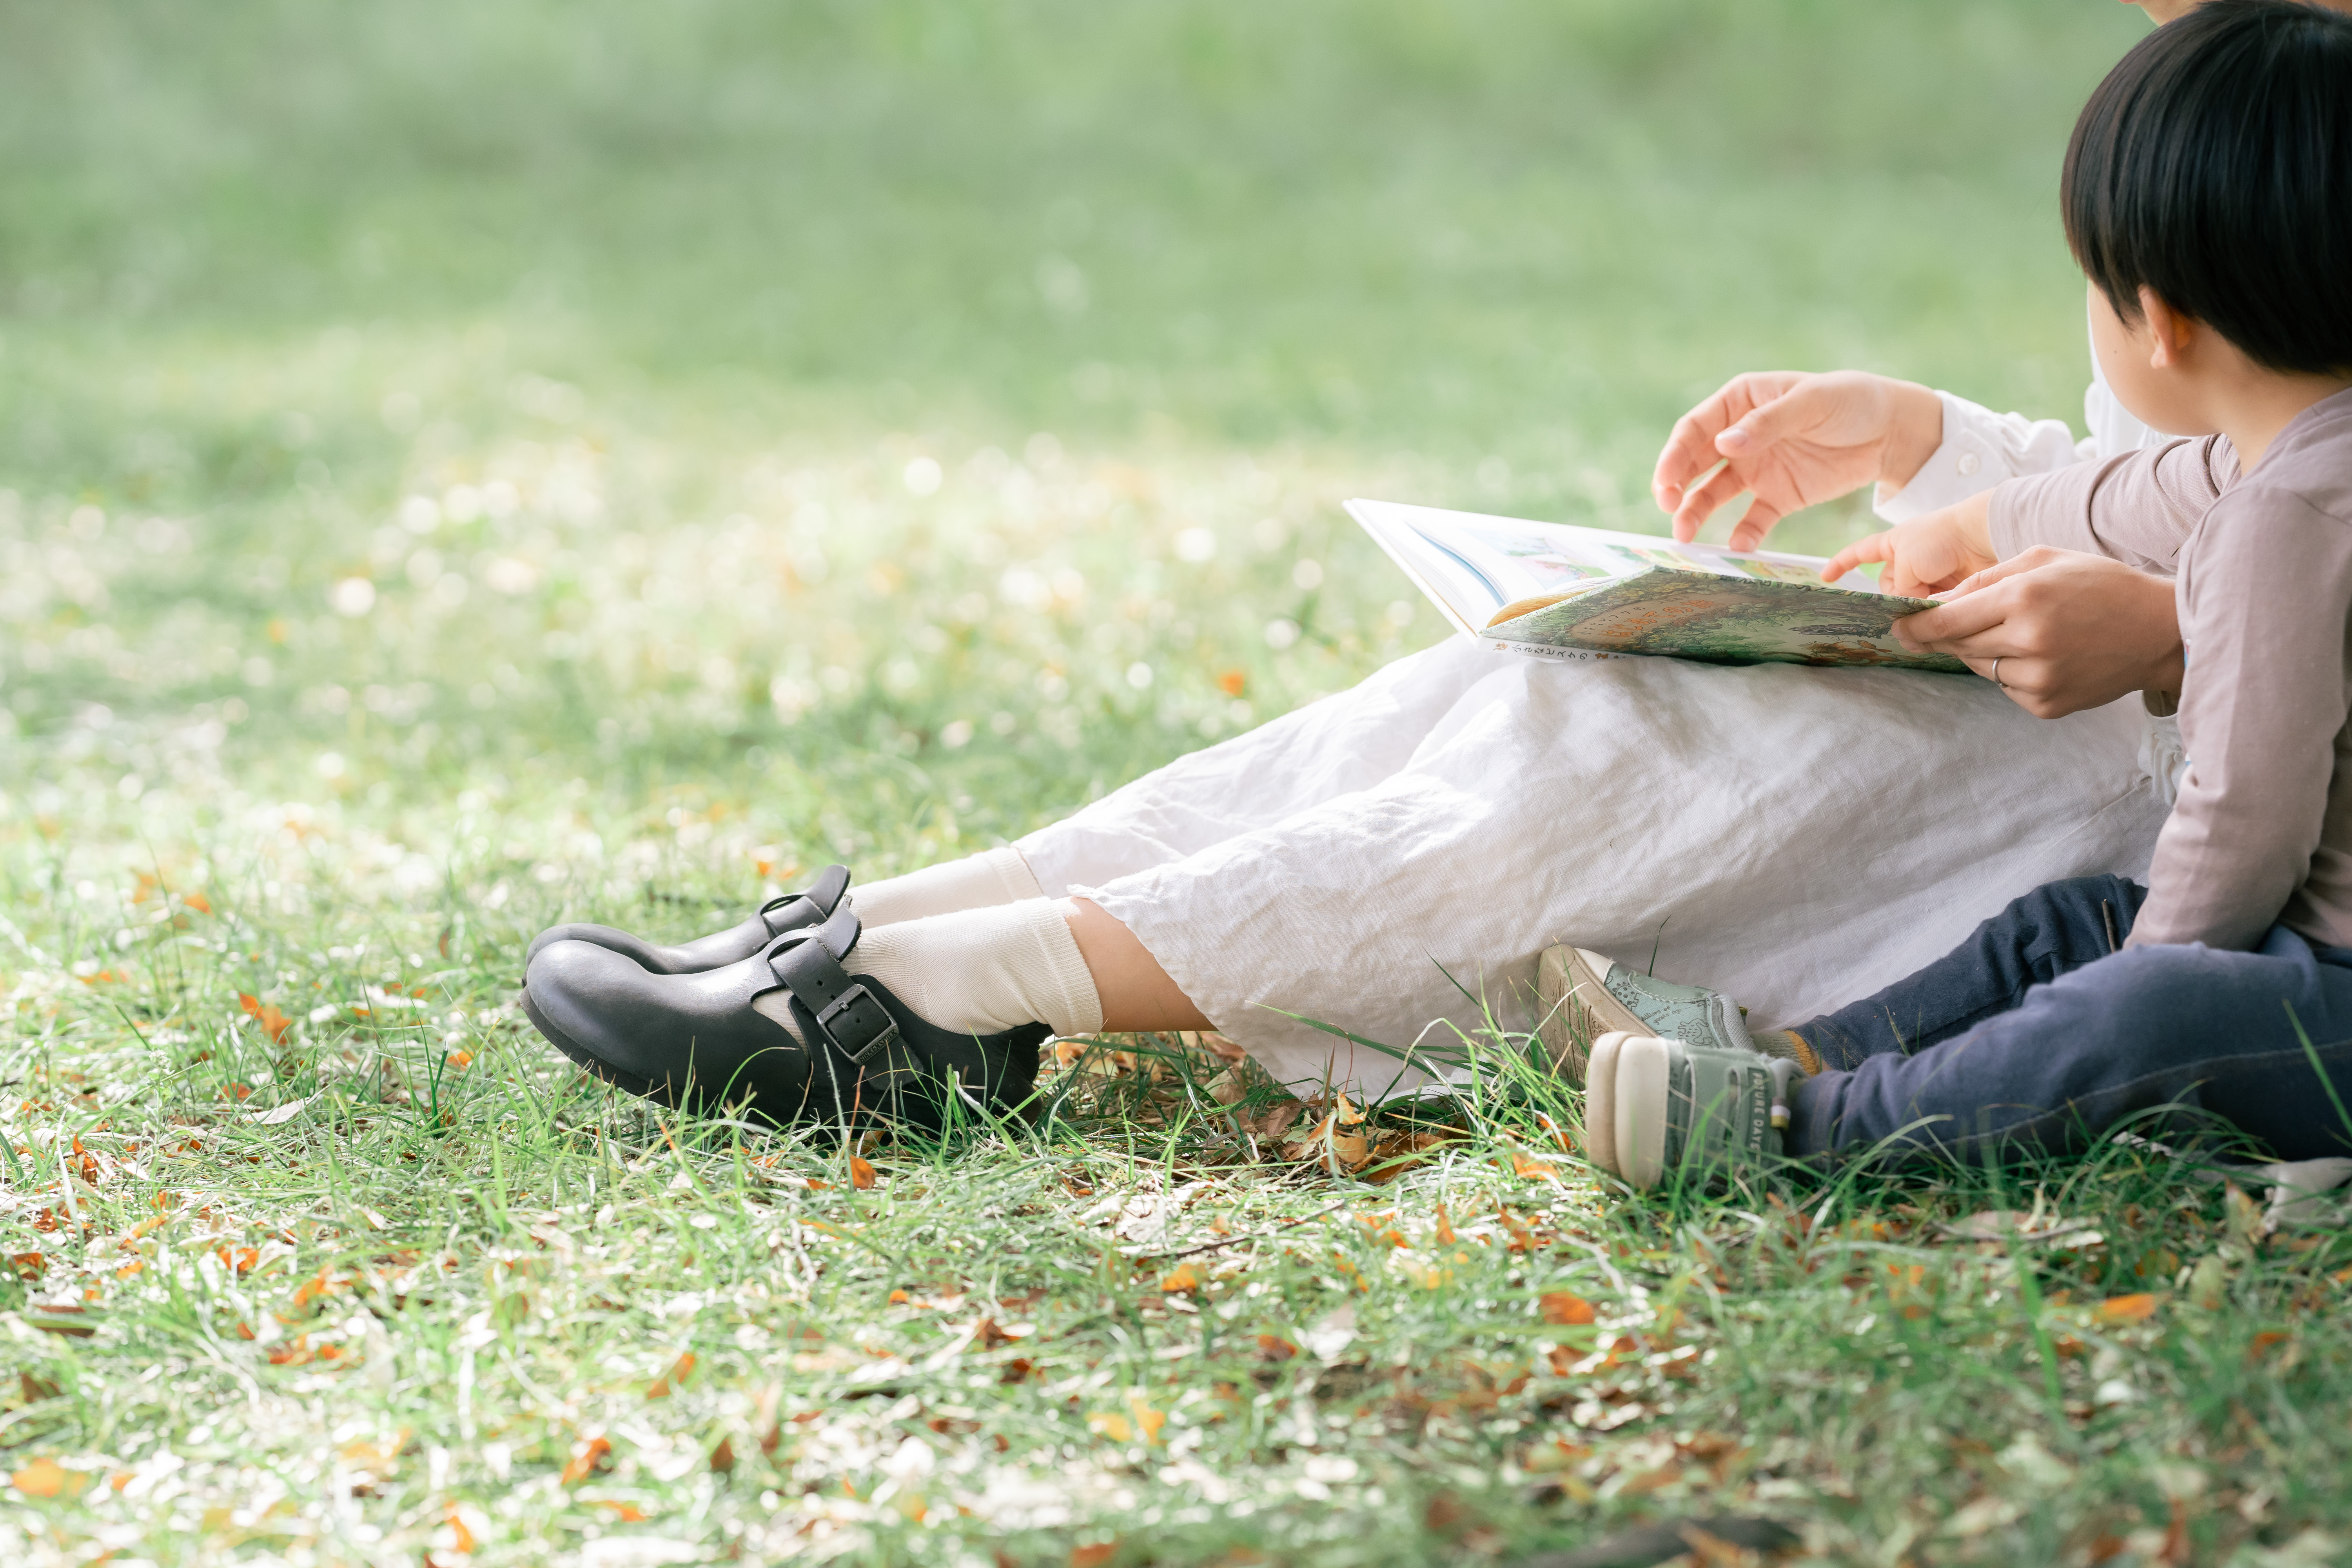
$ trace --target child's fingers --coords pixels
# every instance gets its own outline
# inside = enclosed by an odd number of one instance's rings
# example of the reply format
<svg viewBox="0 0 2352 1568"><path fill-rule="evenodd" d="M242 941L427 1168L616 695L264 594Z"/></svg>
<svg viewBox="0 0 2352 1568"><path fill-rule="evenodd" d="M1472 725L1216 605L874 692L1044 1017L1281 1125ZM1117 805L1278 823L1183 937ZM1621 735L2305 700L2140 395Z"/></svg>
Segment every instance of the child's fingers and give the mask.
<svg viewBox="0 0 2352 1568"><path fill-rule="evenodd" d="M1895 531L1889 529L1850 544L1835 555L1821 572L1822 581L1833 583L1860 565L1871 562L1892 562L1895 558L1894 544Z"/></svg>

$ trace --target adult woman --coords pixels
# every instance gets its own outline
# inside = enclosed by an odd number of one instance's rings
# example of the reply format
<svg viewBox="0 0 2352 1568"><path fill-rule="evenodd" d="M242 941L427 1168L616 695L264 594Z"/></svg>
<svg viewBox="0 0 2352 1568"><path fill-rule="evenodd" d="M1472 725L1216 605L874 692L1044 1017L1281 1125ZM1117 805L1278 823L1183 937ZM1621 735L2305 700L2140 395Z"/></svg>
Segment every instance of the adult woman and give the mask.
<svg viewBox="0 0 2352 1568"><path fill-rule="evenodd" d="M1243 1044L1282 1081L1379 1089L1420 1076L1330 1030L1402 1050L1485 1028L1538 1024L1540 955L1568 933L1604 952L1651 952L1668 972L1704 973L1769 1017L1798 1017L1917 968L2012 896L2057 878L2141 869L2164 814L2166 769L2133 691L2163 685L2180 658L2168 586L2095 558L2024 560L1914 629L1971 659L2000 683L1879 670L1702 667L1663 659L1565 665L1495 655L1460 638L1398 661L1356 687L1155 772L1013 845L843 894L838 879L687 949L661 949L600 928L557 928L533 945L527 997L534 1022L565 1051L625 1087L669 1098L751 1094L778 1116L885 1069L892 1050L1017 1094L1043 1034L1214 1027ZM1658 496L1683 532L1744 489L1758 498L1742 531L1753 535L1781 512L1874 479L1898 509L2077 457L2071 436L1880 377L1742 376L1680 423L1659 468ZM2110 423L2105 450L2139 437Z"/></svg>

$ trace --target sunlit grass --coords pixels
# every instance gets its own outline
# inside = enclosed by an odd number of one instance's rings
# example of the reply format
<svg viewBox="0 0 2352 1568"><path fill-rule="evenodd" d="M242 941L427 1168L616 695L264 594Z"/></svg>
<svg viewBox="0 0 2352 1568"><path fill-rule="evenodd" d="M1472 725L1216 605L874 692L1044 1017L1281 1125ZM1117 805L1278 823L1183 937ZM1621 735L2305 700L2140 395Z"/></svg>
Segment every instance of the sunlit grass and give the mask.
<svg viewBox="0 0 2352 1568"><path fill-rule="evenodd" d="M2330 1233L2267 1237L2248 1205L2130 1150L2009 1180L1849 1178L1633 1203L1570 1153L1579 1106L1508 1038L1474 1040L1485 1077L1448 1105L1299 1108L1199 1041L1066 1045L1037 1120L874 1147L658 1116L577 1076L513 1010L521 947L559 917L689 934L840 858L869 879L1003 841L1167 759L1349 683L1442 630L1335 506L1360 492L1639 527L1657 437L1688 399L1749 364L1864 363L2049 414L2079 390L2079 297L2049 206L2073 102L2134 29L2119 6L1759 7L1727 0L961 7L897 1L845 6L0 6L0 132L15 181L0 216L0 954L1 1332L0 1562L646 1563L791 1558L989 1563L1501 1561L1645 1518L1733 1510L1787 1520L1827 1562L2329 1562L2343 1550L2346 1247ZM1859 525L1851 506L1799 520L1786 542L1818 549ZM1949 1228L1991 1209L2038 1215L2021 1241Z"/></svg>

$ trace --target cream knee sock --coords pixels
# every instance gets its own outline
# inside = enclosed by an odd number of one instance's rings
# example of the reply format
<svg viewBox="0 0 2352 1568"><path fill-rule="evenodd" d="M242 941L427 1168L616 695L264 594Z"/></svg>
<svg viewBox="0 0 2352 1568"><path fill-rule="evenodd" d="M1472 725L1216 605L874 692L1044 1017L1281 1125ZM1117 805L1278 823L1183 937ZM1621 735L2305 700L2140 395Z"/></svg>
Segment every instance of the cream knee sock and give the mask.
<svg viewBox="0 0 2352 1568"><path fill-rule="evenodd" d="M1044 890L1017 850L1006 846L852 889L851 900L866 930L945 914L1042 898Z"/></svg>
<svg viewBox="0 0 2352 1568"><path fill-rule="evenodd" d="M1030 1023L1044 1023L1057 1036L1085 1035L1100 1030L1104 1016L1094 981L1065 918L1062 902L1034 897L1013 903L916 919L865 931L844 967L854 973L871 974L924 1020L960 1034L987 1035ZM788 992L779 988L754 1000L757 1011L791 1029Z"/></svg>

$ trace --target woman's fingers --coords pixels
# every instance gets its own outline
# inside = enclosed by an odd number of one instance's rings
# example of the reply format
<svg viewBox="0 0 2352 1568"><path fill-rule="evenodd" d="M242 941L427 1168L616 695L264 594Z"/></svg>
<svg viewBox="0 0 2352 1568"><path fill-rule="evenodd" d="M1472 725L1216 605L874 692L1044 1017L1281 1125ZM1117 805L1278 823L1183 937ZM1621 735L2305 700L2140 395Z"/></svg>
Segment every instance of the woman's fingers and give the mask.
<svg viewBox="0 0 2352 1568"><path fill-rule="evenodd" d="M1768 405L1805 378L1799 373L1748 373L1733 378L1676 422L1654 469L1653 492L1661 509L1674 513L1684 508L1687 488L1723 460L1727 454L1717 444L1727 430L1742 425L1761 405Z"/></svg>
<svg viewBox="0 0 2352 1568"><path fill-rule="evenodd" d="M1751 458L1788 438L1813 435L1843 414L1843 400L1832 381L1817 376L1801 378L1767 401L1760 401L1716 437L1715 449L1725 457L1736 459Z"/></svg>
<svg viewBox="0 0 2352 1568"><path fill-rule="evenodd" d="M1723 460L1716 446L1717 437L1754 406L1747 387L1748 376L1737 377L1675 422L1654 470L1653 491L1662 510L1675 511L1683 503L1684 492L1690 484Z"/></svg>
<svg viewBox="0 0 2352 1568"><path fill-rule="evenodd" d="M1964 657L2004 655L2007 650L2000 647L1984 648L1976 639L2007 622L2011 606L2000 599L1976 592L1965 592L1933 609L1895 621L1893 627L1907 644Z"/></svg>
<svg viewBox="0 0 2352 1568"><path fill-rule="evenodd" d="M1728 464L1700 487L1687 494L1674 517L1675 537L1686 542L1696 537L1704 522L1716 511L1731 503L1749 489L1747 477L1735 467ZM1778 518L1780 512L1759 496L1748 513L1748 518L1762 514L1767 520L1765 526ZM1735 543L1732 548L1748 548Z"/></svg>

